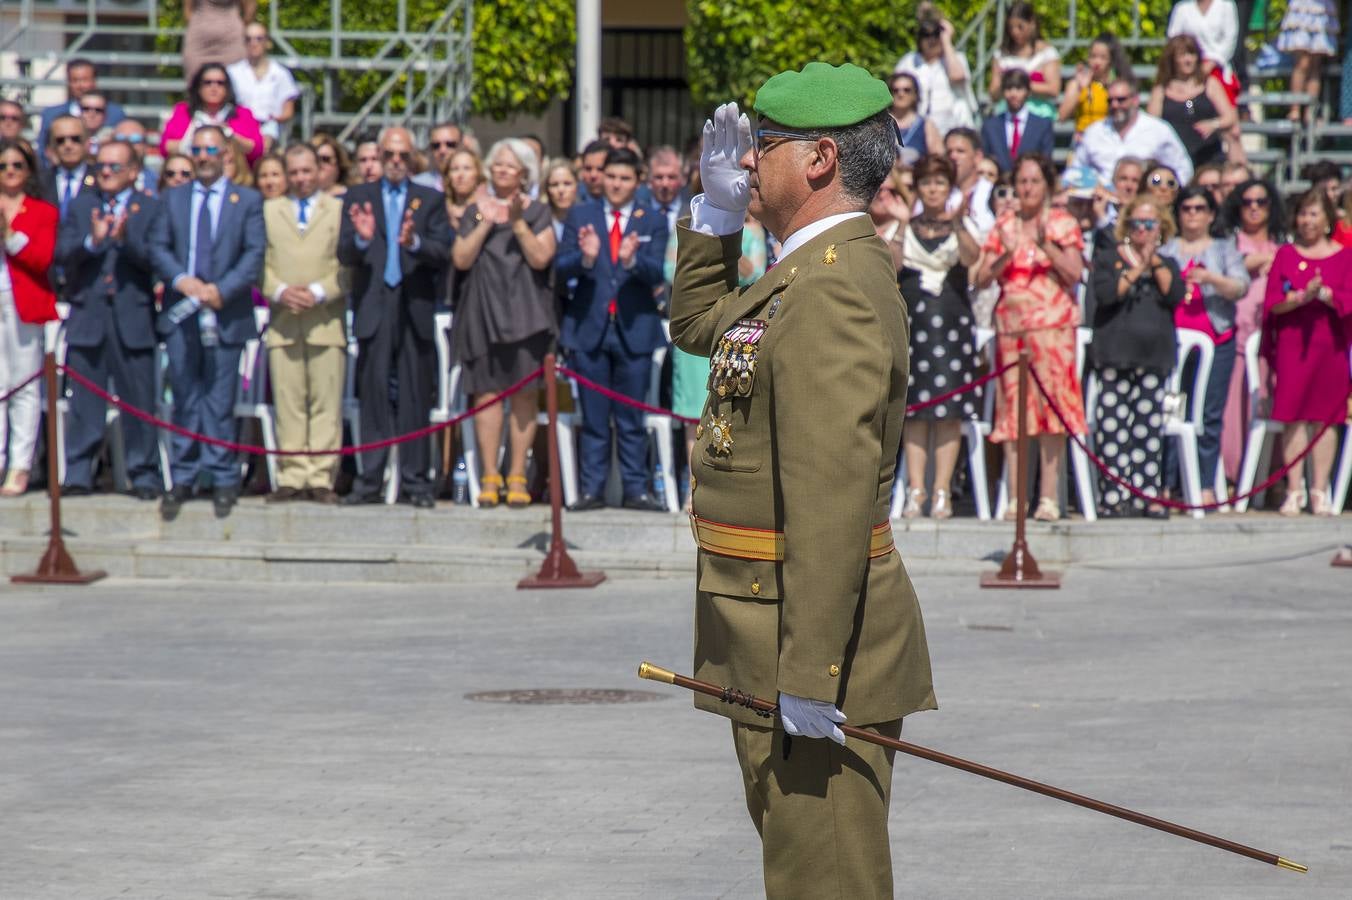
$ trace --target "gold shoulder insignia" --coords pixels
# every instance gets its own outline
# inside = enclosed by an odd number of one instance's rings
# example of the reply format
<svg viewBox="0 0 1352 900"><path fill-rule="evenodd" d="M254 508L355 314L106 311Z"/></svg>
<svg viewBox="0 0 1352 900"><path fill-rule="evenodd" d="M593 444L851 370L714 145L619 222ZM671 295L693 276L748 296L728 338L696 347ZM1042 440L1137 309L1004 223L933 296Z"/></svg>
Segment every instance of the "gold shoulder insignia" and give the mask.
<svg viewBox="0 0 1352 900"><path fill-rule="evenodd" d="M825 250L822 261L826 265L833 265L837 260L836 244L830 244Z"/></svg>

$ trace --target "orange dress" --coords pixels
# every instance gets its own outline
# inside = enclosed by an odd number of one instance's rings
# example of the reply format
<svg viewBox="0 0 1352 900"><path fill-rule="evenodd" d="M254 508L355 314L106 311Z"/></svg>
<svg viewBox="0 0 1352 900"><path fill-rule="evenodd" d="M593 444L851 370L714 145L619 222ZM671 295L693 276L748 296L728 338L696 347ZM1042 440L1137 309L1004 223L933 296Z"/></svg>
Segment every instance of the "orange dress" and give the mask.
<svg viewBox="0 0 1352 900"><path fill-rule="evenodd" d="M1076 330L1081 314L1072 296L1056 277L1050 257L1029 238L1014 248L1008 265L996 275L1002 291L995 309L999 365L1016 361L1021 345L1030 348L1032 368L1066 419L1072 432L1083 435L1087 430L1076 360ZM1011 368L999 378L996 420L990 439L999 444L1017 439L1017 368ZM1067 433L1064 427L1034 383L1030 385L1027 426L1029 436ZM1076 219L1065 210L1049 209L1045 229L1051 243L1081 252L1085 243ZM1009 211L997 221L982 249L997 257L1005 252L1001 228L1018 215Z"/></svg>

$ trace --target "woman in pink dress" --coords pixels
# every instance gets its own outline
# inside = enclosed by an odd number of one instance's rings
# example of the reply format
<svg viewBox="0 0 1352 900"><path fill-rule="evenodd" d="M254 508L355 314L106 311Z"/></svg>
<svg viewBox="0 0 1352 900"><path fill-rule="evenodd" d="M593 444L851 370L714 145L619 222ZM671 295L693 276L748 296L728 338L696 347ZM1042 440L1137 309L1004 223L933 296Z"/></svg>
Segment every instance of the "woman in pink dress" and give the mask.
<svg viewBox="0 0 1352 900"><path fill-rule="evenodd" d="M1352 369L1349 365L1349 347L1352 343L1352 251L1337 244L1331 237L1337 214L1325 191L1314 189L1301 196L1295 207L1292 242L1279 247L1270 269L1264 303L1265 353L1270 362L1274 384L1271 419L1285 423L1282 448L1287 461L1304 452L1314 434L1327 423L1339 424L1348 418L1348 397L1352 390ZM1306 493L1302 466L1295 466L1288 475L1288 495L1279 512L1287 516L1298 516L1308 501L1315 515L1334 515L1329 488L1338 434L1328 428L1315 446L1311 457L1315 488Z"/></svg>
<svg viewBox="0 0 1352 900"><path fill-rule="evenodd" d="M218 64L212 63L200 67L188 91L189 100L176 103L162 131L160 149L162 155L190 151L194 130L205 125L214 125L222 128L226 136L239 143L246 155L248 165L252 166L263 154L264 144L259 125L248 108L237 104L232 84L224 67Z"/></svg>
<svg viewBox="0 0 1352 900"><path fill-rule="evenodd" d="M1280 196L1273 186L1264 180L1250 179L1233 190L1227 198L1222 216L1223 229L1233 234L1250 276L1250 284L1246 294L1236 302L1236 347L1241 357L1232 372L1223 420L1221 444L1222 459L1227 479L1233 483L1238 482L1250 421L1249 394L1250 388L1242 355L1251 336L1261 329L1267 277L1279 245L1284 238L1284 214Z"/></svg>
<svg viewBox="0 0 1352 900"><path fill-rule="evenodd" d="M1075 217L1064 210L1049 208L1056 179L1051 161L1038 154L1021 155L1014 168L1017 209L1000 216L987 239L976 283L980 289L998 280L1002 292L995 310L999 364L1015 362L1022 346L1030 349L1032 368L1075 434L1087 431L1076 361L1076 329L1081 317L1072 295L1083 269L1083 236ZM1034 517L1044 522L1061 518L1057 492L1067 430L1034 385L1027 407L1028 436L1038 438L1041 468L1041 495ZM1017 369L1010 369L999 379L997 417L990 440L1004 444L1011 492L1015 483L1017 435ZM1009 498L1008 509L1014 513L1025 498Z"/></svg>

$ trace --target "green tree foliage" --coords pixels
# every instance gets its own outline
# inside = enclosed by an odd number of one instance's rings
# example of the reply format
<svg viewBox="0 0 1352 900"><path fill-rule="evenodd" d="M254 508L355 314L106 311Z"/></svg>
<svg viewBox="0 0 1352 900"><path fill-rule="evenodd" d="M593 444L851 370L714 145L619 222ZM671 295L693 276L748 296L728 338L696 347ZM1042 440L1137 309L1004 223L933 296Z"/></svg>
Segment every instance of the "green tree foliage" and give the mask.
<svg viewBox="0 0 1352 900"><path fill-rule="evenodd" d="M540 113L555 99L567 97L571 87L575 24L573 0L474 0L472 111L500 119L519 113ZM336 74L341 93L340 108L354 110L384 82L387 74L363 69L360 60L378 53L381 41L347 41L341 52L351 63ZM348 31L381 31L393 29L397 21L396 0L346 0L342 6L342 27ZM328 2L281 2L277 16L282 29L325 30L331 26ZM415 33L429 29L447 8L441 0L407 0L408 31ZM160 0L160 22L169 28L182 26L180 0ZM323 39L293 41L299 53L327 56L329 44ZM161 50L177 51L179 38L169 35L160 38ZM268 0L259 0L259 20L269 22Z"/></svg>

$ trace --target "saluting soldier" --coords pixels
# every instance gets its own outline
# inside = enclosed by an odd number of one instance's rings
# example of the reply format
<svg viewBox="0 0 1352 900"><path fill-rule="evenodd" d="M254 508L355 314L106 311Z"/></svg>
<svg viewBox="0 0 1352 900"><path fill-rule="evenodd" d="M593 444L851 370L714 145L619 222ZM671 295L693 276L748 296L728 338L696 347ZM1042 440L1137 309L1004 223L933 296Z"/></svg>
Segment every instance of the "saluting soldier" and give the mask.
<svg viewBox="0 0 1352 900"><path fill-rule="evenodd" d="M696 678L779 699L777 719L697 696L696 706L730 716L749 812L762 838L767 897L893 897L887 821L893 753L858 741L847 744L837 724L844 721L896 738L906 714L936 707L920 608L891 534L888 516L904 416L908 371L908 321L890 255L864 212L895 161L898 145L887 86L856 66L812 63L770 78L756 94L757 131L732 102L719 108L704 128L701 173L704 190L679 228L671 327L678 348L711 358L710 392L700 421L692 469L693 525L699 547L695 647ZM748 210L784 243L778 264L751 287L737 289L742 223Z"/></svg>

